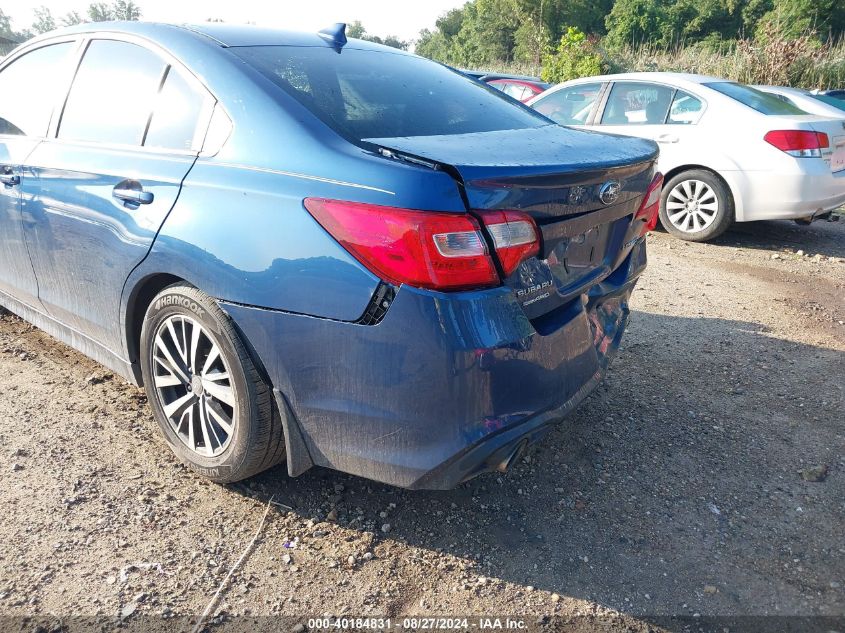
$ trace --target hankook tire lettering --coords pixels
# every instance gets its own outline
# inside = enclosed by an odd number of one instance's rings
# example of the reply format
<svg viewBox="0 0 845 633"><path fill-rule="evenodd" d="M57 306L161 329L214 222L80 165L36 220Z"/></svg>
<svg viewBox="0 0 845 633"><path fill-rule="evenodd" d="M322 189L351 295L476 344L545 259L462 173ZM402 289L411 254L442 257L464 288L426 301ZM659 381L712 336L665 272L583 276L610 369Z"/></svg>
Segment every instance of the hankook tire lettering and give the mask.
<svg viewBox="0 0 845 633"><path fill-rule="evenodd" d="M201 317L205 314L205 310L196 303L187 298L173 295L168 295L157 300L154 306L155 310L160 310L161 308L175 305L180 306L188 310Z"/></svg>

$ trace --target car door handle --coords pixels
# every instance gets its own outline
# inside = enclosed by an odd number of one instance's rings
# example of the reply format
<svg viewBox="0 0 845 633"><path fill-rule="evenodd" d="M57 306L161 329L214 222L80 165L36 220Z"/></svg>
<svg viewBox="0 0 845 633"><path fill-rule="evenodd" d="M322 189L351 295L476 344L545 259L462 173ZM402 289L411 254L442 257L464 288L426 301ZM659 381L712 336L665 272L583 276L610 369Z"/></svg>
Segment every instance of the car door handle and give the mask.
<svg viewBox="0 0 845 633"><path fill-rule="evenodd" d="M127 204L134 205L144 205L151 204L154 200L154 194L151 192L144 191L142 186L136 181L124 181L115 186L113 190L113 196Z"/></svg>
<svg viewBox="0 0 845 633"><path fill-rule="evenodd" d="M16 186L20 184L20 176L13 174L0 174L0 180L5 186L9 187Z"/></svg>
<svg viewBox="0 0 845 633"><path fill-rule="evenodd" d="M657 137L657 143L676 143L680 140L678 137L672 134L662 134Z"/></svg>

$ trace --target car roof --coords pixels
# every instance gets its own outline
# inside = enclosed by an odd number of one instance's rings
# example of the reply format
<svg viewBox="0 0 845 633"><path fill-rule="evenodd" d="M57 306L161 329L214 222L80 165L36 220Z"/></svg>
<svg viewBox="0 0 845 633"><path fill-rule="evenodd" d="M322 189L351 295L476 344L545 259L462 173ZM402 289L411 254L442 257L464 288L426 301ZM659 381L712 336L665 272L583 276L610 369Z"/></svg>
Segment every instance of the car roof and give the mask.
<svg viewBox="0 0 845 633"><path fill-rule="evenodd" d="M529 106L566 87L589 83L616 81L646 81L669 84L674 86L693 90L698 86L703 86L706 90L709 83L732 82L728 79L711 76L686 73L660 72L632 72L628 73L622 73L592 76L567 81L555 85L528 101Z"/></svg>
<svg viewBox="0 0 845 633"><path fill-rule="evenodd" d="M732 81L727 79L713 76L685 73L663 72L630 72L628 73L622 73L602 75L582 78L565 83L570 84L594 81L622 81L626 80L645 81L651 81L680 84L695 84L700 85L708 83L725 82Z"/></svg>
<svg viewBox="0 0 845 633"><path fill-rule="evenodd" d="M30 41L68 35L104 33L132 35L155 40L162 38L168 39L180 34L195 37L202 37L223 47L272 45L287 46L319 46L332 47L333 43L315 32L306 32L245 25L218 23L184 24L136 21L109 21L85 23L48 32ZM384 50L396 53L405 53L397 49L362 40L350 39L355 48L363 48Z"/></svg>

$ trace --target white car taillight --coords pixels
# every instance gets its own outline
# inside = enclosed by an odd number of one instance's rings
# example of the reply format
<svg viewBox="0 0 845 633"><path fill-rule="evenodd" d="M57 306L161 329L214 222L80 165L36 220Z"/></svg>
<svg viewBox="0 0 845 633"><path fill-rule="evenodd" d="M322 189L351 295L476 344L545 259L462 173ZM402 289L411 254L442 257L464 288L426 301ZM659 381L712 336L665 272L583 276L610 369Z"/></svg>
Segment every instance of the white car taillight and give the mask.
<svg viewBox="0 0 845 633"><path fill-rule="evenodd" d="M818 132L801 130L775 130L767 133L764 137L765 141L782 151L794 157L821 157L821 150L830 147L828 134Z"/></svg>

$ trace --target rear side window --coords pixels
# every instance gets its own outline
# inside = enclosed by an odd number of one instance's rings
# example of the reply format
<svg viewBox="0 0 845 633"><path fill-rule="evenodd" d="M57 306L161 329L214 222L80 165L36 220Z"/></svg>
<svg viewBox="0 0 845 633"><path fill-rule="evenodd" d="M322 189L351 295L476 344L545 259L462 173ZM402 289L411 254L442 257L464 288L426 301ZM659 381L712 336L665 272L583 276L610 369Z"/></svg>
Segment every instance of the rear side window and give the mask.
<svg viewBox="0 0 845 633"><path fill-rule="evenodd" d="M54 106L58 97L57 89L62 85L70 52L76 43L66 42L42 47L30 52L15 60L0 73L0 134L42 137L46 135Z"/></svg>
<svg viewBox="0 0 845 633"><path fill-rule="evenodd" d="M537 111L559 124L564 125L585 125L590 114L601 91L603 83L589 83L561 89L547 95L532 104Z"/></svg>
<svg viewBox="0 0 845 633"><path fill-rule="evenodd" d="M205 91L171 66L160 92L144 142L146 147L157 147L180 150L190 150L196 146L195 139L199 122L206 119L202 115L206 99Z"/></svg>
<svg viewBox="0 0 845 633"><path fill-rule="evenodd" d="M344 47L340 52L328 47L254 46L228 49L269 78L330 127L345 137L358 141L373 138L444 135L538 127L549 123L489 87L431 61L409 55Z"/></svg>
<svg viewBox="0 0 845 633"><path fill-rule="evenodd" d="M704 110L704 105L702 101L696 97L688 93L681 90L677 90L671 106L667 123L670 124L696 124L700 119Z"/></svg>
<svg viewBox="0 0 845 633"><path fill-rule="evenodd" d="M730 82L712 82L704 85L741 103L765 115L801 115L806 113L794 105L769 94L746 85Z"/></svg>
<svg viewBox="0 0 845 633"><path fill-rule="evenodd" d="M666 86L654 84L635 82L616 82L612 88L601 121L601 125L633 125L652 124L657 125L665 123L673 99L674 89Z"/></svg>
<svg viewBox="0 0 845 633"><path fill-rule="evenodd" d="M165 62L149 50L131 43L108 40L95 40L90 43L75 77L61 120L58 136L63 139L132 145L141 145L165 69Z"/></svg>

